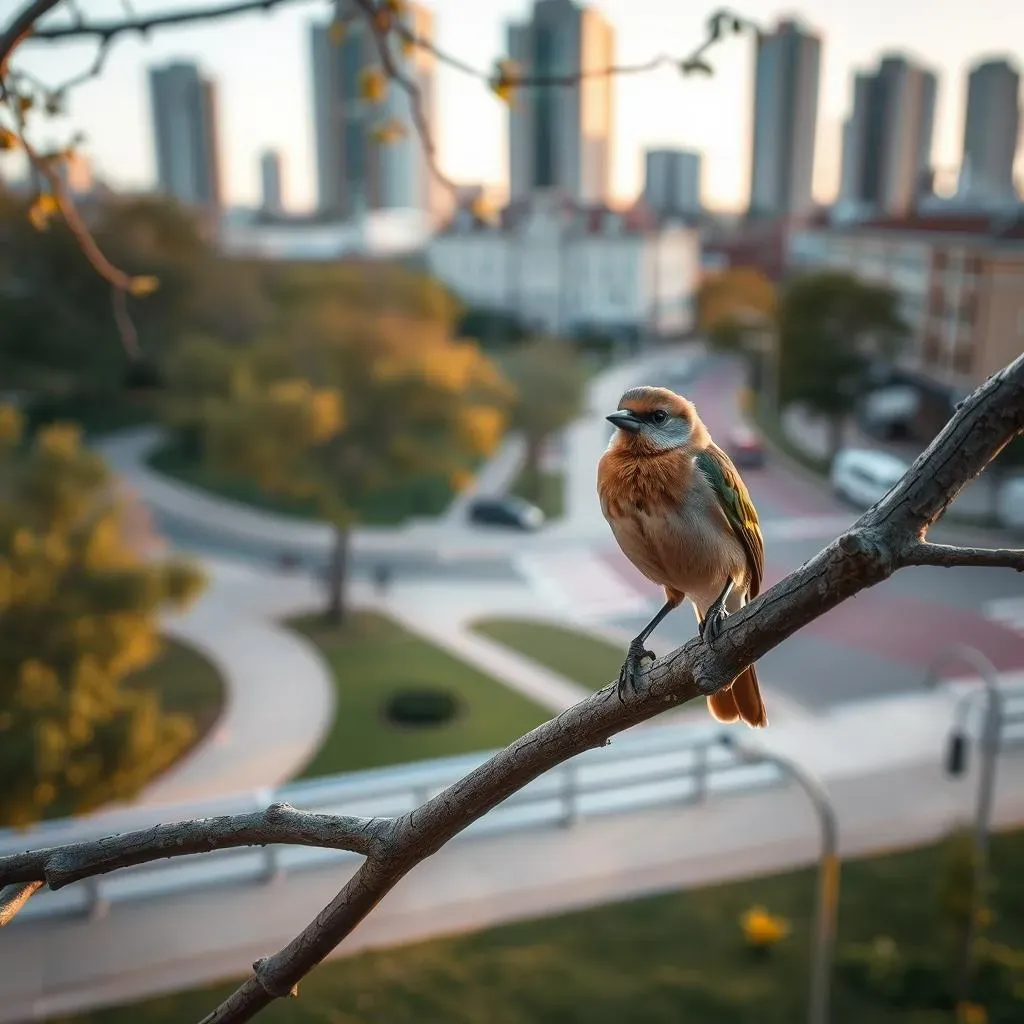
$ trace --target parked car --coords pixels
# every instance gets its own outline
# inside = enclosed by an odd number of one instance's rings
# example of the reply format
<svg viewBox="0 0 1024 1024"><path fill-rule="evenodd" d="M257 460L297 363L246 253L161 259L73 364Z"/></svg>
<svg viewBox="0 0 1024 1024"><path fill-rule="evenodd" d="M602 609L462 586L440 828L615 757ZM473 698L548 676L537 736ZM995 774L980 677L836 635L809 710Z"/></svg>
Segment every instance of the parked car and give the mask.
<svg viewBox="0 0 1024 1024"><path fill-rule="evenodd" d="M903 476L910 464L887 452L870 449L849 448L840 450L833 460L830 473L831 484L836 495L862 508L867 508L879 501Z"/></svg>
<svg viewBox="0 0 1024 1024"><path fill-rule="evenodd" d="M765 450L763 442L759 435L748 427L740 426L732 431L727 438L726 451L737 468L761 468L765 463Z"/></svg>
<svg viewBox="0 0 1024 1024"><path fill-rule="evenodd" d="M502 526L531 531L539 529L545 521L545 516L541 509L522 498L509 496L478 498L471 502L468 509L468 515L471 522L482 525Z"/></svg>

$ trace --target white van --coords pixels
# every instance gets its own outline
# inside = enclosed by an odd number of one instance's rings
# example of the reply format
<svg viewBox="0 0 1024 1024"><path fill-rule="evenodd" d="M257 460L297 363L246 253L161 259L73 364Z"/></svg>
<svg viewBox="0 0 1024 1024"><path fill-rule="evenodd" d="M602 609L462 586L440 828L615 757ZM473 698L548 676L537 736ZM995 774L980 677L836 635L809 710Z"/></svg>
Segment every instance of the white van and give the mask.
<svg viewBox="0 0 1024 1024"><path fill-rule="evenodd" d="M903 476L909 468L909 464L887 452L870 449L847 448L839 451L832 462L830 480L835 494L861 508L869 508L881 499Z"/></svg>

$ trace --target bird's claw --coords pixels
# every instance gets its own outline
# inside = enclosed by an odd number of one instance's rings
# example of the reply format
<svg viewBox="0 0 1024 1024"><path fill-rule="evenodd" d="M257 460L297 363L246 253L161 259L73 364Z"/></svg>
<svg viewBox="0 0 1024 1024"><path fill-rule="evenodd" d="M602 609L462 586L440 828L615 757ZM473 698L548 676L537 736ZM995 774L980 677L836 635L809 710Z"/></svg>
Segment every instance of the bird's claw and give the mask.
<svg viewBox="0 0 1024 1024"><path fill-rule="evenodd" d="M620 671L618 679L617 692L620 702L625 702L627 690L633 694L637 692L639 679L645 669L656 660L655 654L641 645L631 644L625 661Z"/></svg>
<svg viewBox="0 0 1024 1024"><path fill-rule="evenodd" d="M709 643L713 643L719 635L723 624L729 613L724 607L712 605L699 626L699 632L702 639Z"/></svg>

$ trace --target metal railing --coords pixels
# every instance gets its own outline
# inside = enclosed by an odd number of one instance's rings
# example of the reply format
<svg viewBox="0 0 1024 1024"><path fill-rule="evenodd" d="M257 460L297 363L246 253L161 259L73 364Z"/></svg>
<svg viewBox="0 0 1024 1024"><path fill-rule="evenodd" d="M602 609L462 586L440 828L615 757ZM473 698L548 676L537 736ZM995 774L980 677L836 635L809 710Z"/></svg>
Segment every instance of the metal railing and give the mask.
<svg viewBox="0 0 1024 1024"><path fill-rule="evenodd" d="M677 804L698 804L716 795L743 793L782 784L786 777L776 764L754 761L720 743L721 730L713 725L668 725L627 732L615 738L609 746L584 752L536 779L465 830L459 839L528 828L571 827L583 818ZM167 821L256 810L281 801L313 812L360 815L401 815L419 806L486 760L490 752L320 778L201 803L137 807L99 813L88 817L44 823L28 832L0 830L0 855L94 839ZM56 892L44 891L30 901L14 922L45 916L83 914L102 916L112 903L142 899L210 886L265 883L290 873L361 858L349 852L305 847L272 846L226 850L140 865L76 883Z"/></svg>

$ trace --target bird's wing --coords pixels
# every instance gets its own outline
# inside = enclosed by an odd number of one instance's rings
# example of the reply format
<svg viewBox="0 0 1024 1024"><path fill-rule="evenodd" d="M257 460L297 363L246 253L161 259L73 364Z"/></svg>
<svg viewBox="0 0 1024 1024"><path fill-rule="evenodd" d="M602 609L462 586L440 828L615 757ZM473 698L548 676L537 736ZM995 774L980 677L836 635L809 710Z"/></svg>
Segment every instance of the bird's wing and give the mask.
<svg viewBox="0 0 1024 1024"><path fill-rule="evenodd" d="M764 566L764 546L757 513L746 487L734 465L726 454L713 442L696 454L695 464L712 488L730 525L746 551L751 575L749 595L751 599L758 595L762 581Z"/></svg>

